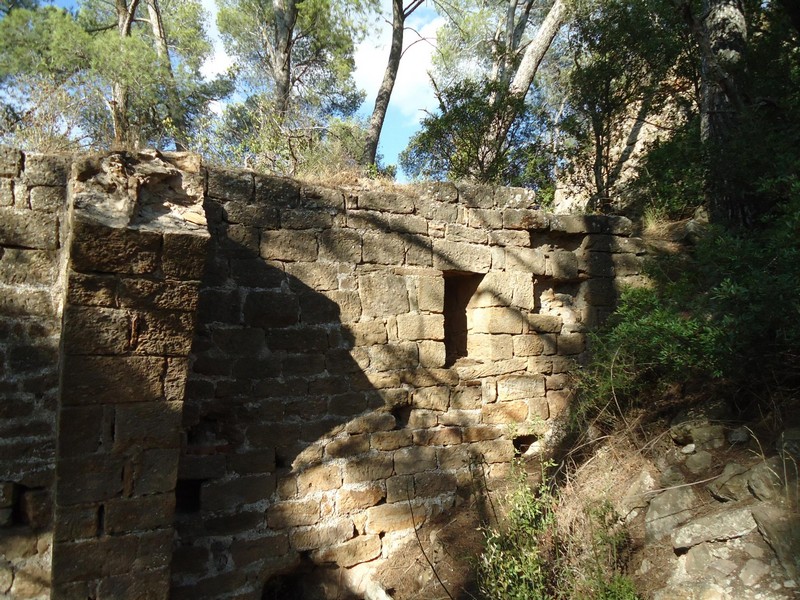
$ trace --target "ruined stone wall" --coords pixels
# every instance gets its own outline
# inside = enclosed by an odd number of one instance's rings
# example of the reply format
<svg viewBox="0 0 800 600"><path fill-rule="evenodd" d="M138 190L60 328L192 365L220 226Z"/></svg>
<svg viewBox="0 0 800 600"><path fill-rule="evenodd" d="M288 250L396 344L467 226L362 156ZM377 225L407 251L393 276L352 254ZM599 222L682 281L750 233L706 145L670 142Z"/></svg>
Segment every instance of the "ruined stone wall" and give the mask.
<svg viewBox="0 0 800 600"><path fill-rule="evenodd" d="M358 593L392 561L400 560L415 528L471 501L482 492L482 481L505 477L514 451L535 452L568 402L567 371L585 353L585 330L612 309L619 284L639 273L639 244L630 238L630 222L616 217L553 217L531 208L535 198L527 191L444 184L372 191L324 189L278 178L209 169L205 204L213 239L202 287L184 414L186 439L179 472L176 523L179 539L172 565L172 598L280 597L282 575L328 571L332 595ZM309 589L293 593L313 597Z"/></svg>
<svg viewBox="0 0 800 600"><path fill-rule="evenodd" d="M33 156L3 150L0 156L0 404L4 419L0 423L0 596L70 598L273 598L294 594L346 597L375 582L391 588L385 567L407 555L414 528L481 503L487 484L504 479L514 453L534 454L542 448L570 396L567 372L586 352L586 331L612 310L619 286L638 277L641 248L625 218L554 216L535 210L530 191L441 184L367 190L331 189L240 171L204 168L190 155L120 154L75 159Z"/></svg>
<svg viewBox="0 0 800 600"><path fill-rule="evenodd" d="M32 156L27 157L15 150L0 148L0 597L26 599L46 594L50 580L52 503L55 469L58 381L58 350L61 333L61 269L65 241L66 189L70 162L68 158Z"/></svg>

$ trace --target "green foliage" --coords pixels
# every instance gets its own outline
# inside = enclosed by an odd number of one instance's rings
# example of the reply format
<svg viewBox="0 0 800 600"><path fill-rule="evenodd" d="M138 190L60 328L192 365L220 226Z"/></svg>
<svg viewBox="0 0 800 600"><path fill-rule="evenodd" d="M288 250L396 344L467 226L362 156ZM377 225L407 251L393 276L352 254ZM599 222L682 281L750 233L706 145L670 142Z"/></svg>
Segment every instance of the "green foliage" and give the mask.
<svg viewBox="0 0 800 600"><path fill-rule="evenodd" d="M634 600L638 599L631 581L621 573L621 553L628 542L626 535L618 527L613 509L606 504L586 508L577 520L567 525L560 523L555 514L560 502L559 495L545 478L536 491L529 488L524 471L518 464L514 471L514 484L508 499L508 512L502 528L490 528L485 531L485 549L477 561L478 582L481 595L487 599L530 600L566 600L576 598L603 600Z"/></svg>
<svg viewBox="0 0 800 600"><path fill-rule="evenodd" d="M470 178L485 182L493 182L545 190L552 187L555 162L546 139L547 117L542 111L536 112L523 102L510 99L503 85L466 80L437 92L439 111L423 119L421 131L414 135L400 159L404 171L413 177L427 178L436 180ZM486 159L486 141L489 137L487 129L498 116L508 111L511 106L519 114L506 139L498 141L500 147L488 152L490 159ZM487 102L488 97L495 97L494 103Z"/></svg>

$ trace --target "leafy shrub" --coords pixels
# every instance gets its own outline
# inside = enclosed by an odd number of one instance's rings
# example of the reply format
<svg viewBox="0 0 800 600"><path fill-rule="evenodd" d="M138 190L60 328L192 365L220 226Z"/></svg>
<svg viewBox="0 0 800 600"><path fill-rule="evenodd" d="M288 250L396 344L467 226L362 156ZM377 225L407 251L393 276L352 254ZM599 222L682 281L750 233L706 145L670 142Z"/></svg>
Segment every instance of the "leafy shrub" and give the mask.
<svg viewBox="0 0 800 600"><path fill-rule="evenodd" d="M508 512L502 528L486 529L485 549L478 561L478 581L481 594L487 599L520 600L548 600L582 598L602 600L635 600L637 596L630 580L621 573L620 552L628 538L617 529L615 512L607 505L585 509L579 518L565 524L556 518L556 509L559 505L559 495L545 478L536 491L529 488L524 471L516 465L514 485L508 499Z"/></svg>

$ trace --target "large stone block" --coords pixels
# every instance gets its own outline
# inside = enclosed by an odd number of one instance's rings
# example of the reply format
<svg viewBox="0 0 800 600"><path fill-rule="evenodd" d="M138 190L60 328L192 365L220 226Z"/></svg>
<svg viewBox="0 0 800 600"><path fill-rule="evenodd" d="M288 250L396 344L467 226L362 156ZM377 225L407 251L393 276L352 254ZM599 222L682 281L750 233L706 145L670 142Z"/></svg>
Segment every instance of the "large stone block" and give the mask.
<svg viewBox="0 0 800 600"><path fill-rule="evenodd" d="M527 402L523 400L514 400L516 401L500 402L494 403L483 407L483 422L489 424L494 424L507 425L521 423L527 420L529 411L529 407Z"/></svg>
<svg viewBox="0 0 800 600"><path fill-rule="evenodd" d="M302 292L309 289L317 291L326 291L339 289L339 272L336 265L307 262L286 263L286 272L289 277L289 284L291 289Z"/></svg>
<svg viewBox="0 0 800 600"><path fill-rule="evenodd" d="M513 355L513 343L511 335L469 334L467 341L467 354L469 358L481 361L494 361L510 359Z"/></svg>
<svg viewBox="0 0 800 600"><path fill-rule="evenodd" d="M456 270L472 272L487 272L491 267L492 259L490 247L473 244L434 240L433 247L433 267L440 270Z"/></svg>
<svg viewBox="0 0 800 600"><path fill-rule="evenodd" d="M270 528L275 529L282 529L292 527L316 525L320 518L320 507L319 502L313 499L285 502L280 502L273 505L267 510L267 523Z"/></svg>
<svg viewBox="0 0 800 600"><path fill-rule="evenodd" d="M56 473L56 502L58 507L103 502L122 495L124 488L123 474L124 458L102 454L73 458L62 458L58 463Z"/></svg>
<svg viewBox="0 0 800 600"><path fill-rule="evenodd" d="M355 531L353 523L349 518L343 518L333 521L327 521L323 524L319 524L313 527L304 527L292 530L290 534L290 544L293 549L300 551L304 551L335 546L352 539L355 535Z"/></svg>
<svg viewBox="0 0 800 600"><path fill-rule="evenodd" d="M417 344L410 342L402 342L383 345L370 346L368 349L370 368L378 371L414 368L419 365L419 350Z"/></svg>
<svg viewBox="0 0 800 600"><path fill-rule="evenodd" d="M498 402L507 402L522 399L526 399L539 396L544 396L545 392L545 381L543 375L519 375L505 377L499 380L497 384L497 388Z"/></svg>
<svg viewBox="0 0 800 600"><path fill-rule="evenodd" d="M525 230L542 230L547 229L549 222L547 214L542 211L523 208L509 208L501 212L503 215L503 225L506 229Z"/></svg>
<svg viewBox="0 0 800 600"><path fill-rule="evenodd" d="M517 247L507 247L505 250L505 269L508 271L520 271L537 275L544 275L546 271L546 254L540 249Z"/></svg>
<svg viewBox="0 0 800 600"><path fill-rule="evenodd" d="M294 180L289 178L255 174L255 202L260 205L275 206L283 208L293 208L299 205L300 199L300 184Z"/></svg>
<svg viewBox="0 0 800 600"><path fill-rule="evenodd" d="M66 355L64 359L61 392L61 401L64 406L107 404L127 402L148 402L157 401L163 398L163 379L165 371L165 360L159 357L109 356L74 356Z"/></svg>
<svg viewBox="0 0 800 600"><path fill-rule="evenodd" d="M182 416L182 402L141 402L130 404L116 406L114 447L114 452L123 452L131 449L168 448L175 448L179 447Z"/></svg>
<svg viewBox="0 0 800 600"><path fill-rule="evenodd" d="M297 295L278 291L250 291L246 296L243 309L244 322L247 326L266 328L277 328L293 326L298 324L300 316L300 305Z"/></svg>
<svg viewBox="0 0 800 600"><path fill-rule="evenodd" d="M366 512L365 532L369 534L375 534L410 529L414 527L419 527L426 521L427 515L426 506L419 504L410 505L406 502L399 502L391 504L386 504L369 508Z"/></svg>
<svg viewBox="0 0 800 600"><path fill-rule="evenodd" d="M533 275L528 273L500 272L490 272L484 276L469 302L469 307L518 307L528 310L532 310L534 306L534 282Z"/></svg>
<svg viewBox="0 0 800 600"><path fill-rule="evenodd" d="M36 186L30 189L30 203L32 210L47 213L54 213L65 208L66 198L66 189L60 186L56 187L46 186Z"/></svg>
<svg viewBox="0 0 800 600"><path fill-rule="evenodd" d="M522 314L518 309L512 308L493 307L489 308L475 308L467 312L467 328L472 333L507 334L518 334L522 333L524 319Z"/></svg>
<svg viewBox="0 0 800 600"><path fill-rule="evenodd" d="M131 566L135 562L138 549L138 539L134 536L107 536L102 538L81 541L56 544L53 551L53 563L52 572L54 584L99 579L112 575L123 574L130 572Z"/></svg>
<svg viewBox="0 0 800 600"><path fill-rule="evenodd" d="M335 564L341 567L347 568L370 561L380 556L382 548L382 541L379 535L362 535L338 545L315 550L312 554L312 561L318 564Z"/></svg>
<svg viewBox="0 0 800 600"><path fill-rule="evenodd" d="M410 214L414 212L414 200L411 196L385 191L376 191L374 192L367 191L360 192L357 198L357 205L359 209L404 214Z"/></svg>
<svg viewBox="0 0 800 600"><path fill-rule="evenodd" d="M114 499L105 503L105 529L110 534L116 535L135 532L169 528L172 524L175 505L175 495L171 493L160 494L134 498Z"/></svg>
<svg viewBox="0 0 800 600"><path fill-rule="evenodd" d="M66 186L71 164L71 157L62 155L61 156L51 155L27 154L25 157L25 169L24 174L26 182L32 186Z"/></svg>
<svg viewBox="0 0 800 600"><path fill-rule="evenodd" d="M127 229L114 229L102 223L86 220L77 213L73 225L73 238L71 252L72 268L79 272L92 273L96 272L113 273L132 273L141 274L154 272L158 266L158 259L163 238L159 233Z"/></svg>
<svg viewBox="0 0 800 600"><path fill-rule="evenodd" d="M377 233L369 232L364 234L363 241L363 261L366 263L374 263L388 265L402 265L405 260L405 247L404 238L400 234L384 232Z"/></svg>
<svg viewBox="0 0 800 600"><path fill-rule="evenodd" d="M408 292L405 278L400 276L381 274L370 274L359 277L358 284L363 316L372 317L382 317L407 313L409 309L409 303Z"/></svg>
<svg viewBox="0 0 800 600"><path fill-rule="evenodd" d="M210 238L207 232L195 230L190 233L164 232L163 247L162 270L167 277L185 280L200 280L203 276L206 260L206 256Z"/></svg>
<svg viewBox="0 0 800 600"><path fill-rule="evenodd" d="M394 464L392 455L385 452L374 452L368 455L361 456L347 462L344 467L344 484L352 484L377 481L388 478L393 474Z"/></svg>
<svg viewBox="0 0 800 600"><path fill-rule="evenodd" d="M201 509L205 511L231 511L246 505L264 501L270 498L276 490L276 479L274 475L261 474L240 477L224 481L215 481L203 483L201 490Z"/></svg>
<svg viewBox="0 0 800 600"><path fill-rule="evenodd" d="M417 277L416 284L417 293L416 298L418 310L424 312L443 313L444 309L444 277Z"/></svg>
<svg viewBox="0 0 800 600"><path fill-rule="evenodd" d="M110 354L120 355L126 353L130 349L131 335L131 322L127 311L115 309L95 307L82 307L68 306L65 312L64 321L64 350L67 355Z"/></svg>
<svg viewBox="0 0 800 600"><path fill-rule="evenodd" d="M0 176L7 177L15 177L19 175L23 162L23 155L19 150L6 146L0 146Z"/></svg>
<svg viewBox="0 0 800 600"><path fill-rule="evenodd" d="M345 229L329 229L321 233L319 237L319 255L321 259L332 262L340 262L348 264L357 264L361 262L362 258L362 242L361 235L356 231Z"/></svg>
<svg viewBox="0 0 800 600"><path fill-rule="evenodd" d="M440 341L444 340L444 316L440 314L403 314L397 316L397 335L402 340L436 340Z"/></svg>
<svg viewBox="0 0 800 600"><path fill-rule="evenodd" d="M408 474L412 474L428 470L435 470L438 466L435 450L434 448L418 446L411 446L413 447L399 449L395 452L394 461L394 470L396 475Z"/></svg>
<svg viewBox="0 0 800 600"><path fill-rule="evenodd" d="M191 349L194 321L192 313L172 311L135 312L132 321L132 330L130 347L132 351L138 354L178 356L187 356Z"/></svg>
<svg viewBox="0 0 800 600"><path fill-rule="evenodd" d="M56 216L51 214L45 214L24 210L19 210L8 207L0 207L0 245L13 246L25 248L54 249L58 247L58 220Z"/></svg>
<svg viewBox="0 0 800 600"><path fill-rule="evenodd" d="M207 192L210 197L222 199L231 200L249 201L253 197L254 187L254 179L252 173L242 171L226 170L216 168L207 170Z"/></svg>
<svg viewBox="0 0 800 600"><path fill-rule="evenodd" d="M546 270L546 275L560 281L573 281L578 279L578 260L575 253L567 251L557 251L550 254L547 261Z"/></svg>
<svg viewBox="0 0 800 600"><path fill-rule="evenodd" d="M318 255L318 246L317 237L314 232L289 230L277 230L275 231L265 231L261 232L260 253L261 257L268 260L291 261L301 261L312 262L316 260Z"/></svg>

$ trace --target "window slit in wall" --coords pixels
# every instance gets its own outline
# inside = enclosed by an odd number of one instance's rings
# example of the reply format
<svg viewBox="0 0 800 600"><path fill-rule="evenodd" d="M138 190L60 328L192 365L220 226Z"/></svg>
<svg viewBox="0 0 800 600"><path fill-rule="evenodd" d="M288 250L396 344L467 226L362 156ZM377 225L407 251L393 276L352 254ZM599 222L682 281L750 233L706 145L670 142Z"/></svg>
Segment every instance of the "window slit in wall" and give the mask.
<svg viewBox="0 0 800 600"><path fill-rule="evenodd" d="M452 366L457 360L468 356L468 321L467 316L468 306L479 286L484 276L483 274L457 271L443 272L444 278L444 325L446 360L445 366Z"/></svg>

